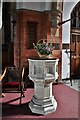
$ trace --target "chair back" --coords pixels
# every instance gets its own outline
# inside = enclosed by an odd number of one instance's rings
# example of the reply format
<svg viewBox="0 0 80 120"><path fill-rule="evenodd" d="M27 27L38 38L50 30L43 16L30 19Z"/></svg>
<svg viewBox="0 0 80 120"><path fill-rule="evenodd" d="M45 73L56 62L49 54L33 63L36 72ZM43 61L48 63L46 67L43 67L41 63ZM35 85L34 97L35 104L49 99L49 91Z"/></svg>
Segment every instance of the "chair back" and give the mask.
<svg viewBox="0 0 80 120"><path fill-rule="evenodd" d="M20 90L20 88L24 86L21 85L23 85L24 71L24 67L7 67L6 73L5 76L2 81L4 89L5 87L9 87L10 85L10 87L14 85L14 86L18 85Z"/></svg>
<svg viewBox="0 0 80 120"><path fill-rule="evenodd" d="M8 75L7 73L8 77L8 81L11 82L15 82L13 81L17 82L21 81L22 77L22 67L8 67L7 70Z"/></svg>
<svg viewBox="0 0 80 120"><path fill-rule="evenodd" d="M4 71L7 71L5 73L4 80L2 80L2 85L4 90L2 91L15 91L15 88L17 88L16 91L18 91L19 90L21 94L20 95L20 103L21 105L21 101L24 96L25 98L24 91L24 80L23 82L24 78L23 80L24 76L24 67L6 67ZM3 73L4 75L4 72Z"/></svg>

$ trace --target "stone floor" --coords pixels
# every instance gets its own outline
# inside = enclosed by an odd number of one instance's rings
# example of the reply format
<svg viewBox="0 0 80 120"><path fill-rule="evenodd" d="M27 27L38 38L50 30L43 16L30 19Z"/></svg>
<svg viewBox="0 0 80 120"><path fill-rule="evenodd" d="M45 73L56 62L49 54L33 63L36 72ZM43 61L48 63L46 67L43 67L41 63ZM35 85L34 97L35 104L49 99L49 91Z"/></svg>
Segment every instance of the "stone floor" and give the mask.
<svg viewBox="0 0 80 120"><path fill-rule="evenodd" d="M80 79L74 79L76 80L72 80L72 87L70 81L71 80L64 80L63 82L67 85L73 89L74 89L80 92Z"/></svg>

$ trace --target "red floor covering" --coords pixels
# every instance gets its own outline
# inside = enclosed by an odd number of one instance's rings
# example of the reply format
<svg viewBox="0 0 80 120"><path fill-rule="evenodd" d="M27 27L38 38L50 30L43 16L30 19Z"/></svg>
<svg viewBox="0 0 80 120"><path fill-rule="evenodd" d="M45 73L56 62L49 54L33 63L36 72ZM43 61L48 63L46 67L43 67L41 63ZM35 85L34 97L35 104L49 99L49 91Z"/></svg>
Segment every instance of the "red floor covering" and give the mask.
<svg viewBox="0 0 80 120"><path fill-rule="evenodd" d="M15 102L10 102L10 101L19 97L19 93L5 93L5 97L0 99L0 103L2 100L2 120L13 120L13 118L17 119L17 120L22 118L23 119L28 120L32 118L32 119L36 120L37 118L41 120L44 118L46 119L44 120L54 119L54 120L58 119L65 120L66 119L73 120L71 119L76 120L79 118L79 95L80 93L63 84L59 84L57 85L53 85L53 89L52 90L54 91L52 91L54 95L56 100L57 100L58 104L56 111L46 115L40 115L32 113L28 106L29 103L34 93L34 89L33 88L29 88L27 89L25 94L25 98L22 99L22 105L19 105L19 100L13 101Z"/></svg>

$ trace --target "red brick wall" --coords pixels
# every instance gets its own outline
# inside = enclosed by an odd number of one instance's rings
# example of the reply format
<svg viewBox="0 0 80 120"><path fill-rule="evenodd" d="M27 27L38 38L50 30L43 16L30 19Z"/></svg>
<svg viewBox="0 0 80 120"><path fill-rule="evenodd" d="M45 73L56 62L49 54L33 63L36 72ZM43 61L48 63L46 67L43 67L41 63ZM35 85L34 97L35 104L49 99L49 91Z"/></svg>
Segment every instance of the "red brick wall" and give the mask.
<svg viewBox="0 0 80 120"><path fill-rule="evenodd" d="M17 13L17 19L16 32L16 36L14 44L15 44L14 53L14 58L15 64L20 66L27 65L27 60L28 58L33 56L37 56L37 54L35 50L33 49L27 49L27 21L33 22L37 22L38 23L37 36L38 39L36 40L39 40L43 38L43 33L46 38L46 35L50 30L49 26L50 27L48 19L48 14L44 15L46 14L40 12L25 10L18 10ZM47 21L45 20L43 20L45 15L46 17ZM45 30L45 34L44 32ZM44 24L43 22L44 21Z"/></svg>
<svg viewBox="0 0 80 120"><path fill-rule="evenodd" d="M28 64L28 58L29 58L33 56L37 56L37 52L33 49L28 49L27 46L27 21L32 22L30 21L35 22L37 22L38 23L37 36L38 39L36 40L39 40L43 38L49 38L47 37L51 38L51 21L49 17L50 17L48 12L47 11L45 12L41 12L29 10L17 10L16 14L17 14L16 20L17 18L16 31L14 45L14 64L18 66L27 66ZM59 79L61 79L61 75L62 63L62 31L61 33L62 29L62 28L59 29L60 35L59 37L53 36L53 41L54 43L58 43L59 42L60 44L60 50L56 50L52 52L54 53L53 56L54 58L58 58L60 59L59 62L58 70L59 72ZM59 38L59 41L58 40Z"/></svg>

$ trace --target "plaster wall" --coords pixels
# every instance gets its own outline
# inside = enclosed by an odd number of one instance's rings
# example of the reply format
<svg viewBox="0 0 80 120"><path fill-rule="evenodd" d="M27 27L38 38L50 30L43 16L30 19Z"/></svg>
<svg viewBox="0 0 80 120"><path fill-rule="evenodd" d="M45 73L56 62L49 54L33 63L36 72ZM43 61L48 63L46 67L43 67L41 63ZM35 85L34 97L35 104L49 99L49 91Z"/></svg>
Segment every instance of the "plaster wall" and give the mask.
<svg viewBox="0 0 80 120"><path fill-rule="evenodd" d="M51 8L51 2L35 2L37 3L33 2L34 3L30 2L17 2L17 7L16 5L17 9L22 9L20 8L25 9L34 10L39 11L50 10Z"/></svg>

